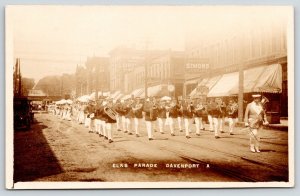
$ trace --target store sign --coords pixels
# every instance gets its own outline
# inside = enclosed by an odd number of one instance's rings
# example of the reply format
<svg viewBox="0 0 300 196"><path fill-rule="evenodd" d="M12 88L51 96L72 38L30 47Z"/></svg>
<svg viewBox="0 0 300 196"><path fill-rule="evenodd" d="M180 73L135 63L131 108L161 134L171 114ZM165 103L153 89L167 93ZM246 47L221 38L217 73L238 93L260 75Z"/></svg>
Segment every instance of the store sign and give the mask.
<svg viewBox="0 0 300 196"><path fill-rule="evenodd" d="M186 72L193 73L201 73L209 71L210 67L209 62L208 64L208 59L201 59L198 58L194 59L187 59L187 61L185 65L185 68Z"/></svg>

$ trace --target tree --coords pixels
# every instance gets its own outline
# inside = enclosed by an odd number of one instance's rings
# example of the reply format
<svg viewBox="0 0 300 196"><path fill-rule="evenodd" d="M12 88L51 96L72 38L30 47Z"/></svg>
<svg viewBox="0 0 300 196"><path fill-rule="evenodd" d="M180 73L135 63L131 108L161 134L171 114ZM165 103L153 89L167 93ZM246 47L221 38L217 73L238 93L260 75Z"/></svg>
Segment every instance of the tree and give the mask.
<svg viewBox="0 0 300 196"><path fill-rule="evenodd" d="M23 96L28 96L29 90L30 90L34 87L35 83L34 79L32 78L26 78L22 77L21 82L21 89L22 89L21 91Z"/></svg>
<svg viewBox="0 0 300 196"><path fill-rule="evenodd" d="M65 97L65 95L70 95L73 90L74 92L75 88L75 75L73 74L64 74L61 76L47 76L39 80L35 88L36 89L41 90L49 96L60 96Z"/></svg>

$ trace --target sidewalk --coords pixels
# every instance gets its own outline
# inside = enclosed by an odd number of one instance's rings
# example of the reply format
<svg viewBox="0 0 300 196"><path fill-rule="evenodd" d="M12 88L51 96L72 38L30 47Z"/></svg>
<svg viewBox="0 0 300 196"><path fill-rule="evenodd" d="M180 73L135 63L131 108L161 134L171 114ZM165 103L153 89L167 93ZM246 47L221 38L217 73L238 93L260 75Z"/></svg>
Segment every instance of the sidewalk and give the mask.
<svg viewBox="0 0 300 196"><path fill-rule="evenodd" d="M288 120L286 119L280 119L280 124L269 124L268 126L264 126L265 129L273 129L277 130L288 131Z"/></svg>

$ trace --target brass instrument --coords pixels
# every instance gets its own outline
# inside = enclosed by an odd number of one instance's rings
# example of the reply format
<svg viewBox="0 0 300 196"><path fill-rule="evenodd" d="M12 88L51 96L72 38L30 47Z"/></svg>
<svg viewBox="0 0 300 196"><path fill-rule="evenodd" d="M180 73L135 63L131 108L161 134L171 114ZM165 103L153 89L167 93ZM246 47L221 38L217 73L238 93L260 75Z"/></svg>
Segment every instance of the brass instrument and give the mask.
<svg viewBox="0 0 300 196"><path fill-rule="evenodd" d="M106 107L108 106L104 107L104 113L109 116L112 120L116 120L117 118L117 112L110 107Z"/></svg>
<svg viewBox="0 0 300 196"><path fill-rule="evenodd" d="M270 101L269 100L267 97L263 96L262 95L261 103L263 106Z"/></svg>
<svg viewBox="0 0 300 196"><path fill-rule="evenodd" d="M154 103L152 103L152 107L150 109L150 118L152 119L154 114L154 110L157 109L157 105Z"/></svg>
<svg viewBox="0 0 300 196"><path fill-rule="evenodd" d="M229 110L228 114L231 115L237 111L238 109L238 104L237 103L233 103L230 107L230 112Z"/></svg>
<svg viewBox="0 0 300 196"><path fill-rule="evenodd" d="M173 109L176 105L176 103L175 102L171 102L170 104L165 106L165 109L169 112L172 107Z"/></svg>
<svg viewBox="0 0 300 196"><path fill-rule="evenodd" d="M203 109L204 107L202 103L198 103L200 104L197 104L195 110L198 111Z"/></svg>
<svg viewBox="0 0 300 196"><path fill-rule="evenodd" d="M220 113L223 113L222 107L224 107L224 103L221 98L217 98L216 102L217 104L217 106L216 106Z"/></svg>
<svg viewBox="0 0 300 196"><path fill-rule="evenodd" d="M143 107L143 104L139 103L134 105L133 103L131 106L133 113L134 113L139 110ZM132 105L133 105L133 106L132 107Z"/></svg>

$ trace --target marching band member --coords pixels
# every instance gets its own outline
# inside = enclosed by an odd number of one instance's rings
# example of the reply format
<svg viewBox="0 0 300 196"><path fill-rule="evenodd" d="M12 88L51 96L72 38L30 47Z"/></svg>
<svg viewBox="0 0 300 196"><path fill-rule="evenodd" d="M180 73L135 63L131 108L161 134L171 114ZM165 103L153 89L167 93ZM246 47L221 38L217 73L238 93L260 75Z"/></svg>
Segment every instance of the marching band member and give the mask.
<svg viewBox="0 0 300 196"><path fill-rule="evenodd" d="M197 101L197 104L194 110L194 115L196 127L196 135L199 136L200 134L200 130L204 130L203 121L204 116L205 118L206 113L204 105L203 105L201 100L199 98Z"/></svg>
<svg viewBox="0 0 300 196"><path fill-rule="evenodd" d="M100 99L96 106L95 113L95 128L97 135L98 133L100 138L102 136L101 125L101 111L102 113L101 108L102 102Z"/></svg>
<svg viewBox="0 0 300 196"><path fill-rule="evenodd" d="M83 105L79 106L79 117L78 121L79 119L79 124L84 124L85 120L85 113L84 113L86 106L85 104L81 104Z"/></svg>
<svg viewBox="0 0 300 196"><path fill-rule="evenodd" d="M116 101L114 105L114 109L117 113L117 120L116 124L117 128L117 131L121 131L122 116L121 115L122 111L121 110L122 105L119 99L117 100ZM124 127L123 128L124 130Z"/></svg>
<svg viewBox="0 0 300 196"><path fill-rule="evenodd" d="M66 107L66 112L65 119L69 121L71 121L72 108L70 104L67 104Z"/></svg>
<svg viewBox="0 0 300 196"><path fill-rule="evenodd" d="M120 121L122 125L122 129L124 132L125 134L126 132L126 120L125 116L127 111L126 110L126 105L124 100L121 100L119 111L119 112L121 119Z"/></svg>
<svg viewBox="0 0 300 196"><path fill-rule="evenodd" d="M101 130L102 134L104 137L104 139L108 139L107 134L106 126L107 116L105 115L104 108L106 107L107 103L107 101L103 100L102 104L100 108L100 116L101 122L100 120L101 126Z"/></svg>
<svg viewBox="0 0 300 196"><path fill-rule="evenodd" d="M223 126L225 121L226 111L226 105L224 101L220 98L219 100L218 98L219 103L218 104L220 105L221 115L219 119L219 130L222 134L224 132L223 130Z"/></svg>
<svg viewBox="0 0 300 196"><path fill-rule="evenodd" d="M230 135L233 135L233 129L235 125L236 121L237 123L238 111L238 104L232 99L230 99L228 104L226 108L226 115L229 126L229 131Z"/></svg>
<svg viewBox="0 0 300 196"><path fill-rule="evenodd" d="M143 110L145 113L145 119L147 132L149 141L153 140L153 133L152 131L153 121L155 121L157 117L156 112L157 114L157 107L154 100L152 101L151 102L149 98L147 98L143 108Z"/></svg>
<svg viewBox="0 0 300 196"><path fill-rule="evenodd" d="M213 125L215 138L217 139L220 138L219 135L219 130L218 128L219 124L219 120L222 116L222 114L220 102L219 99L221 98L216 98L215 101L213 101L209 104L208 109L210 116L211 114Z"/></svg>
<svg viewBox="0 0 300 196"><path fill-rule="evenodd" d="M248 104L246 108L244 122L245 122L245 126L250 128L250 151L253 152L260 152L259 147L259 139L260 141L259 133L261 129L262 125L266 125L269 124L267 120L265 112L263 106L261 102L261 95L259 94L255 94L251 96L255 99L250 103Z"/></svg>
<svg viewBox="0 0 300 196"><path fill-rule="evenodd" d="M134 105L134 100L131 98L130 98L127 103L126 107L125 111L126 109L126 116L125 114L126 124L126 129L125 133L129 132L127 133L130 135L134 134L131 132L132 126L133 123L132 123L134 116L132 109L133 103Z"/></svg>
<svg viewBox="0 0 300 196"><path fill-rule="evenodd" d="M136 137L139 137L139 126L141 123L143 117L142 112L143 108L143 104L141 102L139 97L136 98L136 103L133 105L132 110L134 115L134 119L135 131Z"/></svg>
<svg viewBox="0 0 300 196"><path fill-rule="evenodd" d="M89 130L89 133L92 132L92 128L91 124L92 126L91 118L94 116L91 116L93 113L92 101L90 100L87 107L85 109L85 116L86 114L85 123L85 128L86 126Z"/></svg>
<svg viewBox="0 0 300 196"><path fill-rule="evenodd" d="M174 122L177 120L178 116L177 104L175 99L172 99L170 105L166 107L168 108L166 109L169 114L168 118L169 122L169 124L168 122L170 128L171 136L175 136L174 131Z"/></svg>
<svg viewBox="0 0 300 196"><path fill-rule="evenodd" d="M187 139L191 138L190 137L189 134L190 130L190 126L192 122L193 114L194 107L192 102L191 99L186 99L182 106L183 108L183 115L185 130L185 134Z"/></svg>
<svg viewBox="0 0 300 196"><path fill-rule="evenodd" d="M167 116L166 115L166 103L164 101L160 101L160 104L159 104L157 109L158 113L157 121L158 123L158 127L161 134L164 134L164 128Z"/></svg>
<svg viewBox="0 0 300 196"><path fill-rule="evenodd" d="M116 122L116 114L117 114L113 109L113 100L111 99L109 99L108 103L104 107L104 115L106 119L106 132L109 144L113 142L113 135L112 131Z"/></svg>
<svg viewBox="0 0 300 196"><path fill-rule="evenodd" d="M208 130L212 132L214 131L213 124L213 120L211 115L209 111L208 112L208 116L207 117L209 125L209 129ZM209 109L210 107L211 109L211 105L213 104L213 101L210 99L207 105Z"/></svg>
<svg viewBox="0 0 300 196"><path fill-rule="evenodd" d="M90 110L90 114L89 118L90 117L89 132L92 133L94 132L95 128L95 108L96 110L94 103L92 102Z"/></svg>
<svg viewBox="0 0 300 196"><path fill-rule="evenodd" d="M178 100L178 102L176 106L177 107L178 115L177 119L179 131L182 132L183 132L182 125L183 111L182 100Z"/></svg>

